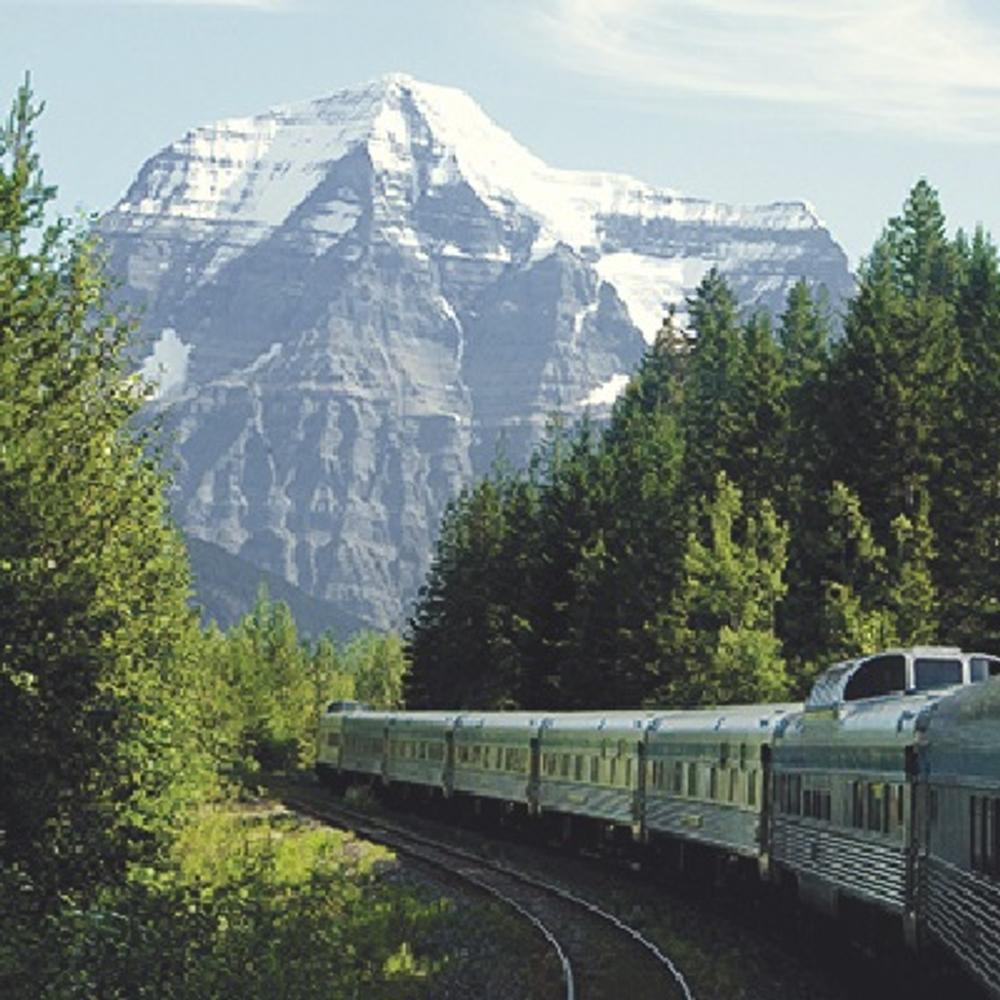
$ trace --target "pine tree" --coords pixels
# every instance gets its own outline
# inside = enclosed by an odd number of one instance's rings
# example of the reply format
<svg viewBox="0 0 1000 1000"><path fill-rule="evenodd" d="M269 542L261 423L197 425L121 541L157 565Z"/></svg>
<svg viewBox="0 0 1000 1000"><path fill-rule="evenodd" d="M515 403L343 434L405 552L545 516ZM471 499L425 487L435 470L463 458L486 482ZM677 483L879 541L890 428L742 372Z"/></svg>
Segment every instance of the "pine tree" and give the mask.
<svg viewBox="0 0 1000 1000"><path fill-rule="evenodd" d="M948 462L942 478L936 516L939 555L934 568L941 600L942 631L955 642L1000 652L1000 608L994 584L1000 573L1000 363L1000 267L995 246L980 227L969 241L960 232L954 245L962 263L956 296L958 324L962 339L963 368L957 391L958 405L948 429Z"/></svg>
<svg viewBox="0 0 1000 1000"><path fill-rule="evenodd" d="M684 430L685 452L685 483L690 502L713 491L718 472L725 471L732 479L737 477L738 441L745 441L745 415L741 410L740 373L744 363L745 346L738 319L736 302L723 277L714 268L705 277L688 303L691 324L696 333L687 366L681 418Z"/></svg>
<svg viewBox="0 0 1000 1000"><path fill-rule="evenodd" d="M827 497L833 473L826 427L829 404L827 400L832 326L828 304L822 291L815 297L804 280L799 282L790 290L778 332L788 398L788 433L787 450L777 479L785 484L775 498L780 514L789 521L790 533L787 576L790 590L781 608L779 631L789 652L790 668L797 675L804 664L820 656L819 615L825 593L815 554L821 550L827 526Z"/></svg>
<svg viewBox="0 0 1000 1000"><path fill-rule="evenodd" d="M845 338L835 357L827 425L838 475L858 496L880 541L887 542L891 521L898 514L914 515L922 488L930 491L933 511L941 509L941 484L948 439L943 430L954 423L961 362L961 347L952 296L958 267L955 252L945 236L945 222L933 190L922 180L910 194L901 216L892 220L862 270L860 287L846 318Z"/></svg>
<svg viewBox="0 0 1000 1000"><path fill-rule="evenodd" d="M127 375L126 354L132 326L108 307L109 284L92 238L71 232L65 221L45 225L45 210L55 191L43 183L31 129L38 114L27 84L20 90L7 126L0 131L0 636L0 821L3 859L23 865L47 892L90 887L152 851L173 831L175 812L205 776L193 736L194 714L178 700L193 667L186 654L185 637L196 626L187 606L188 574L182 542L169 524L163 496L164 481L148 439L132 429L145 392L139 380Z"/></svg>
<svg viewBox="0 0 1000 1000"><path fill-rule="evenodd" d="M611 515L608 533L609 562L603 597L609 618L612 608L615 616L604 667L607 704L616 707L637 706L649 700L670 676L670 613L673 595L682 574L683 554L689 528L688 508L682 494L683 438L678 415L684 391L685 370L690 354L690 342L676 330L670 315L615 408L602 442L610 470Z"/></svg>
<svg viewBox="0 0 1000 1000"><path fill-rule="evenodd" d="M759 310L746 322L743 333L743 347L736 375L735 393L739 415L738 430L732 443L728 466L730 477L739 485L749 503L758 503L766 499L784 511L788 508L790 424L789 393L785 359L772 330L768 313Z"/></svg>
<svg viewBox="0 0 1000 1000"><path fill-rule="evenodd" d="M935 556L933 533L930 522L930 502L926 491L922 491L915 515L911 517L901 514L891 522L892 547L889 555L887 609L892 615L898 640L905 645L929 644L937 639L938 628L937 613L937 594L932 575L932 568Z"/></svg>
<svg viewBox="0 0 1000 1000"><path fill-rule="evenodd" d="M886 647L897 642L896 622L889 605L889 575L886 550L875 539L871 524L865 516L857 496L842 483L835 483L829 495L829 525L821 558L823 594L820 632L822 643L818 665Z"/></svg>
<svg viewBox="0 0 1000 1000"><path fill-rule="evenodd" d="M685 560L685 578L678 593L675 612L675 651L677 670L659 694L659 703L682 706L777 700L787 692L788 680L780 642L775 633L775 611L786 590L784 576L788 529L778 519L769 501L762 501L756 514L745 514L740 490L719 472L714 493L704 500L702 524L689 538Z"/></svg>

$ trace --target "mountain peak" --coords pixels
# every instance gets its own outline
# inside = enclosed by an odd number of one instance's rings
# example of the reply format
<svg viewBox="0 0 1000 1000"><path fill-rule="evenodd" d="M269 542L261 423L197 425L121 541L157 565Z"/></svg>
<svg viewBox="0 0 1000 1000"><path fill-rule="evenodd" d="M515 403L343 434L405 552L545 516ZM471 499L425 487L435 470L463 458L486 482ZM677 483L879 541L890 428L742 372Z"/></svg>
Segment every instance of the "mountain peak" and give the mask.
<svg viewBox="0 0 1000 1000"><path fill-rule="evenodd" d="M466 183L496 218L529 217L538 225L533 257L544 256L560 241L579 250L600 245L605 219L617 216L637 217L647 222L708 223L736 228L814 229L821 223L805 203L783 203L747 208L686 197L671 189L657 188L622 174L551 168L497 124L463 90L419 81L405 73L393 72L320 98L278 106L252 117L231 118L192 130L153 159L116 209L120 212L239 224L249 241L284 223L326 177L332 165L364 144L375 172L408 180L392 182L399 191Z"/></svg>

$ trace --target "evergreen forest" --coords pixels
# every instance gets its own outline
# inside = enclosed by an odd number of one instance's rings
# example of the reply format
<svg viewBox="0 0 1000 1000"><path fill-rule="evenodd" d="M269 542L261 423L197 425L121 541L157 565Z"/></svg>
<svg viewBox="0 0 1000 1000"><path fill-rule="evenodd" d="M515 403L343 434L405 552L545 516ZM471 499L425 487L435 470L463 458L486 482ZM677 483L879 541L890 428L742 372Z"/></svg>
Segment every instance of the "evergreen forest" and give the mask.
<svg viewBox="0 0 1000 1000"><path fill-rule="evenodd" d="M445 961L441 937L456 919L441 900L383 877L388 852L327 829L310 827L259 799L259 784L265 770L308 768L315 757L319 709L330 699L356 697L385 708L400 704L405 660L400 637L366 633L341 646L330 636L303 643L288 608L261 592L252 611L227 632L201 626L192 606L188 554L168 514L156 429L136 419L151 390L133 372L129 353L136 322L111 307L113 286L89 230L45 215L55 192L44 180L35 146L34 123L40 111L26 83L0 131L0 996L7 998L156 998L365 996L390 998L433 995L431 971Z"/></svg>
<svg viewBox="0 0 1000 1000"><path fill-rule="evenodd" d="M897 645L942 643L1000 652L1000 608L996 583L1000 561L1000 274L995 246L984 231L950 237L936 191L921 179L863 261L853 297L836 316L822 294L800 282L791 290L781 316L741 311L720 273L709 271L688 301L685 325L670 314L605 426L554 422L525 470L514 470L499 456L492 473L456 498L443 519L433 565L410 624L407 702L411 707L560 709L674 707L801 698L818 671L840 659Z"/></svg>

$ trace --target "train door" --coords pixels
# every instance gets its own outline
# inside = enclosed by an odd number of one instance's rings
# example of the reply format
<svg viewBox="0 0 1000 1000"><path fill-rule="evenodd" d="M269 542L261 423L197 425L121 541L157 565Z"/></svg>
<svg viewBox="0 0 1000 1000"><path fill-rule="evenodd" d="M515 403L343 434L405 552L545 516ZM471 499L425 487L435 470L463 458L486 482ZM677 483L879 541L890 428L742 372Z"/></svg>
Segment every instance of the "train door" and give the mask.
<svg viewBox="0 0 1000 1000"><path fill-rule="evenodd" d="M633 794L632 817L632 832L634 840L645 840L645 805L647 782L647 772L646 761L647 757L645 740L639 740L636 745L637 753L637 774L636 787Z"/></svg>
<svg viewBox="0 0 1000 1000"><path fill-rule="evenodd" d="M390 730L388 725L383 727L382 736L381 758L380 765L380 777L383 785L389 785L389 776L388 772L389 766L390 742Z"/></svg>
<svg viewBox="0 0 1000 1000"><path fill-rule="evenodd" d="M767 877L770 871L770 863L773 844L774 831L772 819L773 813L772 790L773 784L772 761L772 748L766 744L760 744L760 800L759 804L760 814L758 831L759 863L761 877Z"/></svg>
<svg viewBox="0 0 1000 1000"><path fill-rule="evenodd" d="M443 793L445 798L450 798L452 794L453 790L455 756L454 731L450 729L445 732L445 750L444 769L442 777L442 783Z"/></svg>
<svg viewBox="0 0 1000 1000"><path fill-rule="evenodd" d="M540 759L540 741L538 737L533 737L530 742L530 759L529 782L527 792L528 810L530 814L538 814L539 810Z"/></svg>

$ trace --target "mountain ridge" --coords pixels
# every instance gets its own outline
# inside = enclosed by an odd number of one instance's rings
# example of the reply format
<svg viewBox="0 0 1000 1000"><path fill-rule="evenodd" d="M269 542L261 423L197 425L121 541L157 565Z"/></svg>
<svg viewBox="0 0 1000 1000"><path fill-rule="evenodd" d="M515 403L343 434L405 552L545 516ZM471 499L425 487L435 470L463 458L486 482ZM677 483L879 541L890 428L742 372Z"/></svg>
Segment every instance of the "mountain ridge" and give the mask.
<svg viewBox="0 0 1000 1000"><path fill-rule="evenodd" d="M442 514L460 487L488 469L502 435L510 460L523 461L552 413L606 412L671 306L680 306L710 267L719 267L746 308L778 307L799 277L827 286L835 302L851 289L845 254L805 204L792 202L743 209L683 196L622 175L551 169L490 120L467 95L396 74L336 94L194 129L146 161L126 194L98 224L127 301L142 308L153 347L143 370L161 378L158 400L177 449L176 516L187 532L257 565L375 625L398 625L425 574Z"/></svg>

